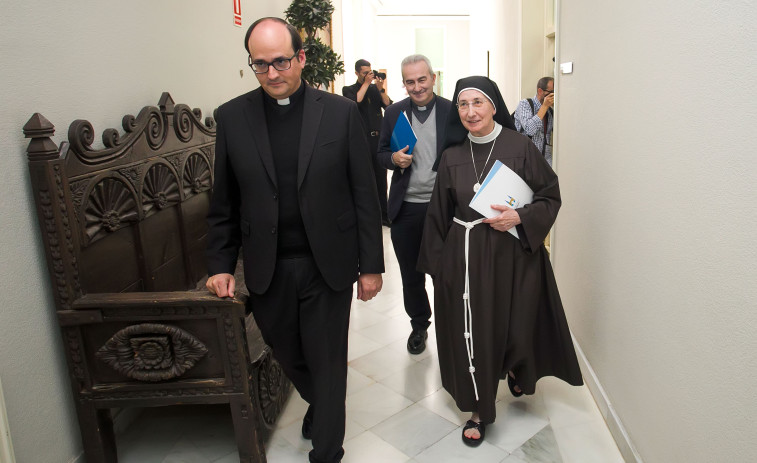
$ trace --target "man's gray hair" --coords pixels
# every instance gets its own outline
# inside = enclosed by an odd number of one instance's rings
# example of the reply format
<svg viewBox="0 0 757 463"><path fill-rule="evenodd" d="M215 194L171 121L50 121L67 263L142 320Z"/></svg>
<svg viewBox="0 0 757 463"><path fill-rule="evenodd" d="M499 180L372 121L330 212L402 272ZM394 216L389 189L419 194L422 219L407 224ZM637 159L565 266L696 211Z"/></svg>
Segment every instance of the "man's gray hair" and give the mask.
<svg viewBox="0 0 757 463"><path fill-rule="evenodd" d="M419 62L425 62L428 68L430 75L434 75L433 69L429 59L425 56L421 54L415 54L407 56L403 59L401 63L401 67L403 68L407 65L413 64Z"/></svg>

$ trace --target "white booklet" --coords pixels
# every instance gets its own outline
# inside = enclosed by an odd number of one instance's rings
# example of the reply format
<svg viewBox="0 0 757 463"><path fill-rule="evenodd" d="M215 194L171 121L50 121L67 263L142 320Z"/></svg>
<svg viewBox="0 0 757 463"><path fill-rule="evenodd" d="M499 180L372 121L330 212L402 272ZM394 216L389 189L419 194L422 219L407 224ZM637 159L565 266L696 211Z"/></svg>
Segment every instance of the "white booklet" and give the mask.
<svg viewBox="0 0 757 463"><path fill-rule="evenodd" d="M478 191L474 196L469 205L473 209L487 218L493 218L502 212L490 208L492 204L506 205L514 209L521 207L533 201L533 192L521 177L497 159ZM519 237L515 226L507 231L517 238Z"/></svg>

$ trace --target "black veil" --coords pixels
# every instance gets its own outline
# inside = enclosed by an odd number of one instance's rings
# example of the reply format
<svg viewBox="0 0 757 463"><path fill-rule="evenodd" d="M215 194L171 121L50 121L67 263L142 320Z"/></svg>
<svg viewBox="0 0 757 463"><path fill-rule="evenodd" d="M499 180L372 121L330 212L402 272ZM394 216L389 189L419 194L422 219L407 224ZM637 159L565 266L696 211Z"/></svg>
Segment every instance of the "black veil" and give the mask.
<svg viewBox="0 0 757 463"><path fill-rule="evenodd" d="M516 130L513 119L495 82L486 77L480 76L470 76L457 81L452 101L455 105L462 90L473 88L478 90L488 96L494 105L496 112L493 117L494 121L502 125L504 129ZM442 151L451 146L456 145L464 141L468 134L462 123L456 106L449 113L447 121L445 137ZM434 171L437 169L439 160L433 167Z"/></svg>

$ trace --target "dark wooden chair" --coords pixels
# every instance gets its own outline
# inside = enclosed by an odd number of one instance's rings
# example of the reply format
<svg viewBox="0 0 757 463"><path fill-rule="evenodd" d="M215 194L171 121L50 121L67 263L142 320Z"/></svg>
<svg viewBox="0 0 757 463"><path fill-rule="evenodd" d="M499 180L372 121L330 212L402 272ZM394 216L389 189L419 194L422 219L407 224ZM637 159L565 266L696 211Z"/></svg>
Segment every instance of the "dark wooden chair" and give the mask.
<svg viewBox="0 0 757 463"><path fill-rule="evenodd" d="M93 149L94 131L89 121L75 120L69 128L68 139L58 147L51 139L55 127L40 114L34 114L24 128L25 137L32 138L28 148L29 171L69 372L87 462L117 462L111 409L197 403L229 403L241 462L266 462L263 444L291 390L289 382L272 356L251 316L246 314L244 287L234 299L221 299L210 295L201 285L206 272L203 256L207 231L206 217L212 187L215 133L214 119L208 118L202 123L200 111L175 102L164 92L157 107L144 107L137 117L126 115L122 122L124 134L112 128L103 131L103 149Z"/></svg>

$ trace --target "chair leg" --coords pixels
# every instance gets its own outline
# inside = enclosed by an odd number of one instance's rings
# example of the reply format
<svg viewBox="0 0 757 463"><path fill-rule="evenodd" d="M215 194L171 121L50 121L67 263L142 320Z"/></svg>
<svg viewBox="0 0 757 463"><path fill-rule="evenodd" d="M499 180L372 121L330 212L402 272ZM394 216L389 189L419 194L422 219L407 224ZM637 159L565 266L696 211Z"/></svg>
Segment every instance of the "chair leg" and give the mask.
<svg viewBox="0 0 757 463"><path fill-rule="evenodd" d="M230 403L235 435L240 458L240 463L267 463L265 449L258 423L251 399L249 396L232 399Z"/></svg>
<svg viewBox="0 0 757 463"><path fill-rule="evenodd" d="M110 409L99 409L90 403L79 399L77 405L77 412L86 463L117 463L117 455L115 438L112 417Z"/></svg>

